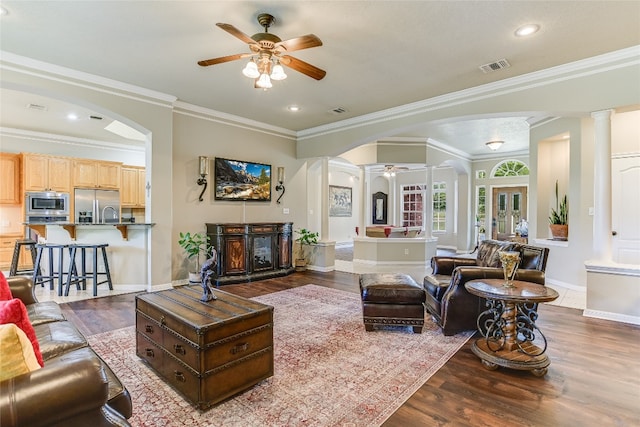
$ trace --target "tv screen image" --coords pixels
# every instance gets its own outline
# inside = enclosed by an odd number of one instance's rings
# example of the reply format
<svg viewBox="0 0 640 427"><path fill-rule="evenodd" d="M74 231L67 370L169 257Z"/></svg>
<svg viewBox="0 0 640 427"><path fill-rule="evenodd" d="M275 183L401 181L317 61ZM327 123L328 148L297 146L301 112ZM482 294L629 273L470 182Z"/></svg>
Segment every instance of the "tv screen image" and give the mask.
<svg viewBox="0 0 640 427"><path fill-rule="evenodd" d="M271 201L271 165L220 158L215 158L215 200L250 201Z"/></svg>

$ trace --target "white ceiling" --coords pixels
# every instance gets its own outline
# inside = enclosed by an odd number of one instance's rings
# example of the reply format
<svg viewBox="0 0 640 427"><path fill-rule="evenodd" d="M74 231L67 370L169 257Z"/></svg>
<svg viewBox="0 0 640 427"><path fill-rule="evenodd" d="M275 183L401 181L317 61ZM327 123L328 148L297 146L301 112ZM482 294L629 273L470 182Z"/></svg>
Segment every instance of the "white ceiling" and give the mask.
<svg viewBox="0 0 640 427"><path fill-rule="evenodd" d="M0 44L2 51L128 83L174 96L187 103L298 131L579 60L640 44L640 1L162 1L1 1L10 14L1 17ZM323 46L291 53L296 57L328 71L320 82L287 68L288 78L267 91L254 89L252 81L241 74L243 60L203 68L196 64L197 60L248 52L246 44L215 26L217 22L229 23L249 35L263 31L255 19L260 12L272 13L277 21L269 30L285 40L313 32L323 41ZM86 119L93 112L77 109L85 119L72 126L61 115L72 106L53 100L1 90L0 126L22 128L111 141L115 138L101 129L99 121ZM473 154L485 152L484 142L495 138L507 140L503 150L526 150L528 143L528 120L539 120L505 111L505 118L439 125L429 124L408 136L430 138ZM512 67L484 75L477 67L505 57ZM516 38L514 32L520 24L537 23L542 29L531 38ZM27 103L42 103L48 105L48 112L26 110ZM292 114L286 108L295 103L302 110ZM341 106L347 113L335 114L329 110Z"/></svg>

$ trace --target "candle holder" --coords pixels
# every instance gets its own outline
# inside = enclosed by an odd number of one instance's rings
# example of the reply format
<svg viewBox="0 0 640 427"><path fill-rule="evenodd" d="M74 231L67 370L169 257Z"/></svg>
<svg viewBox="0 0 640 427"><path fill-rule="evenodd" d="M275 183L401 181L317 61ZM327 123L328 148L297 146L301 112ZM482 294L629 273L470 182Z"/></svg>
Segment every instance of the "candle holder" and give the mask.
<svg viewBox="0 0 640 427"><path fill-rule="evenodd" d="M513 251L499 251L498 254L503 267L503 270L505 282L503 286L507 288L514 288L513 282L520 258L520 253Z"/></svg>

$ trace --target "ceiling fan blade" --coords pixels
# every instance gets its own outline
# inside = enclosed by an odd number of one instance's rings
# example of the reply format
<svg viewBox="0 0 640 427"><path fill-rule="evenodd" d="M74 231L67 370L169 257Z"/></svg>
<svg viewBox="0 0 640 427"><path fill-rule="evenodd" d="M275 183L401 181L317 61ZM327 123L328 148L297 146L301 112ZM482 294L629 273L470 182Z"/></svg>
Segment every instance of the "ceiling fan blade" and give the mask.
<svg viewBox="0 0 640 427"><path fill-rule="evenodd" d="M203 66L207 66L219 64L236 60L241 59L245 57L251 56L253 54L235 54L232 55L221 57L205 60L198 61L198 65Z"/></svg>
<svg viewBox="0 0 640 427"><path fill-rule="evenodd" d="M290 56L288 55L284 55L280 57L280 62L284 65L308 76L317 80L320 80L324 78L327 72L306 62Z"/></svg>
<svg viewBox="0 0 640 427"><path fill-rule="evenodd" d="M282 47L288 52L311 48L315 47L322 46L322 41L318 37L313 34L309 34L307 35L283 41L276 43L275 47Z"/></svg>
<svg viewBox="0 0 640 427"><path fill-rule="evenodd" d="M230 34L246 43L251 45L257 43L252 38L235 27L233 25L224 23L217 23L216 25Z"/></svg>

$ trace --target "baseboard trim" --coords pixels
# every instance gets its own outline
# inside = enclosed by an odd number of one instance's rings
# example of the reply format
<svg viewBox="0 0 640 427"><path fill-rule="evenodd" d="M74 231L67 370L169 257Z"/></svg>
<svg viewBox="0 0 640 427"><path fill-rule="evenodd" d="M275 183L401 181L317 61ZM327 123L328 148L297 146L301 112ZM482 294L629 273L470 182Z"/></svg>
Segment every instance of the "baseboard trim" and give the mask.
<svg viewBox="0 0 640 427"><path fill-rule="evenodd" d="M583 312L583 316L588 317L601 319L636 325L640 325L640 317L636 316L631 316L618 313L608 312L597 310L585 309Z"/></svg>
<svg viewBox="0 0 640 427"><path fill-rule="evenodd" d="M552 279L547 276L545 280L547 285L554 285L563 288L575 291L582 292L586 292L586 286L582 286L569 283L553 279Z"/></svg>
<svg viewBox="0 0 640 427"><path fill-rule="evenodd" d="M306 268L309 270L323 272L327 272L334 271L335 269L335 265L323 267L311 265L307 265Z"/></svg>
<svg viewBox="0 0 640 427"><path fill-rule="evenodd" d="M377 265L396 265L417 266L422 266L427 264L423 261L378 261L358 259L353 259L353 263L376 266Z"/></svg>

